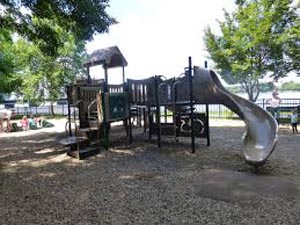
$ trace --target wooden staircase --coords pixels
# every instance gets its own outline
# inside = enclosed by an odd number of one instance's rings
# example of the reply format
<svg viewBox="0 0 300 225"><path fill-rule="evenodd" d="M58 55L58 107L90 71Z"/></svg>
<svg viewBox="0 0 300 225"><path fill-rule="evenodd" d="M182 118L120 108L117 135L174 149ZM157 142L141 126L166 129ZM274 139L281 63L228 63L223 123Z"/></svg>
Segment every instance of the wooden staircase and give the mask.
<svg viewBox="0 0 300 225"><path fill-rule="evenodd" d="M101 134L102 124L98 119L99 118L98 111L92 111L93 107L92 108L93 104L96 104L96 99L89 104L88 111L88 116L85 122L85 127L83 127L81 123L80 126L76 128L76 130L73 135L59 140L59 143L68 147L67 155L76 158L80 160L85 158L99 153L100 149Z"/></svg>

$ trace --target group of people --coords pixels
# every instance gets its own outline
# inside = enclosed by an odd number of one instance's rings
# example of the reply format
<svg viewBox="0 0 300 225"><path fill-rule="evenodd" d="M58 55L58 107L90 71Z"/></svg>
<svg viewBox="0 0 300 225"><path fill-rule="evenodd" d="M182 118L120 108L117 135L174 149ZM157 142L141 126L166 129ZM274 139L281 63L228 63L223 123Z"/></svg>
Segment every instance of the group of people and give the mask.
<svg viewBox="0 0 300 225"><path fill-rule="evenodd" d="M280 104L281 100L278 93L278 89L279 88L275 87L273 92L272 93L272 98L270 99L271 113L277 121L279 125L280 111ZM298 133L297 125L298 123L298 110L299 109L295 108L291 110L290 121L292 128L293 133Z"/></svg>
<svg viewBox="0 0 300 225"><path fill-rule="evenodd" d="M31 115L29 119L28 118L25 114L22 118L21 123L21 125L23 129L23 131L26 131L30 129L37 129L41 127L42 127L42 118L38 116L39 117L34 117L34 115Z"/></svg>
<svg viewBox="0 0 300 225"><path fill-rule="evenodd" d="M0 133L4 131L8 132L15 131L24 130L22 131L34 130L46 127L53 127L54 125L41 117L42 116L34 116L32 113L29 118L28 116L24 115L20 121L16 122L15 121L11 122L11 114L4 113L3 109L0 112ZM5 123L6 121L6 125L5 127Z"/></svg>

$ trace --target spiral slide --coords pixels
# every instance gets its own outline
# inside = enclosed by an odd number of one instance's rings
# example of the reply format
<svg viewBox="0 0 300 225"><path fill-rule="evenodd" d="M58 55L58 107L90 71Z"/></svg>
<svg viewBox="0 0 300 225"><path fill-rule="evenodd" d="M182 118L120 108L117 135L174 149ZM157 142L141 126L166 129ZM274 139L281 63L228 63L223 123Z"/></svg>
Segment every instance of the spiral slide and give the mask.
<svg viewBox="0 0 300 225"><path fill-rule="evenodd" d="M256 104L227 91L222 85L216 74L212 71L206 70L199 67L194 67L194 76L193 89L195 101L200 104L222 104L224 105L236 113L246 124L246 130L243 136L243 150L242 148L243 155L247 163L254 165L259 165L264 164L275 148L278 137L278 125L276 121L272 116L272 115Z"/></svg>

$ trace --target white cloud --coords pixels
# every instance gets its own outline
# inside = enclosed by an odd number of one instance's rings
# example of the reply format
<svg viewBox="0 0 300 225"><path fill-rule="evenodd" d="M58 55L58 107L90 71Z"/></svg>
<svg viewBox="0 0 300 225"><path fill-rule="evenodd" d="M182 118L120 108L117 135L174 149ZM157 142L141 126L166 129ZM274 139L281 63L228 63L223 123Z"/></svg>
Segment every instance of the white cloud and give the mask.
<svg viewBox="0 0 300 225"><path fill-rule="evenodd" d="M208 25L215 27L217 24L216 20L223 18L223 7L230 11L234 5L233 0L212 0L208 1L190 0L183 1L175 0L130 0L126 1L126 6L123 0L112 0L111 5L110 14L116 17L120 23L111 27L109 33L96 36L94 41L87 44L88 52L98 49L110 46L117 45L127 60L126 77L138 79L160 74L170 77L176 76L183 72L184 67L187 66L188 56L192 56L194 65L204 65L206 53L204 50L203 39L203 29ZM110 73L109 83L121 83L122 72L121 68L119 71L115 70ZM99 68L90 70L93 77L99 77L101 73Z"/></svg>

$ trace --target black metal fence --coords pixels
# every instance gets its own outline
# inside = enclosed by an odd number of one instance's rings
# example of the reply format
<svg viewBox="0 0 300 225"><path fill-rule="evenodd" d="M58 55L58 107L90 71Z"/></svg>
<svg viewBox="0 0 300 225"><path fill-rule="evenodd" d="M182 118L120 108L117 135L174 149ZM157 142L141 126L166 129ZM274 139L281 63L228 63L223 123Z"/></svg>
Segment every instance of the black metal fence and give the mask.
<svg viewBox="0 0 300 225"><path fill-rule="evenodd" d="M233 119L237 119L238 117L235 113L223 105L217 104L212 104L214 105L209 105L209 110L210 118ZM285 109L280 111L280 117L283 118L288 118L291 113L291 109L295 108L295 109L300 106L300 98L284 98L286 99L281 99L280 106L280 108ZM270 108L270 104L269 99L260 99L255 103L266 110ZM205 106L200 105L196 108L200 111L205 111Z"/></svg>
<svg viewBox="0 0 300 225"><path fill-rule="evenodd" d="M294 109L298 109L299 106L300 108L300 99L298 98L284 98L286 99L281 99L279 108L281 108L280 113L280 117L283 118L289 118L289 117L291 114L291 110ZM257 102L257 104L263 108L265 109L269 109L270 108L270 104L268 100L267 99L263 99Z"/></svg>
<svg viewBox="0 0 300 225"><path fill-rule="evenodd" d="M15 115L39 115L46 116L51 115L51 107L49 106L33 106L29 107L16 107L12 109L14 111ZM55 115L63 116L67 116L68 114L68 109L67 105L56 105L58 106L53 106L53 110Z"/></svg>
<svg viewBox="0 0 300 225"><path fill-rule="evenodd" d="M237 119L238 117L236 114L226 107L222 105L218 104L212 104L214 105L209 105L209 113L211 118L232 119ZM46 116L51 114L51 111L50 106L34 106L32 107L16 107L14 108L15 114L20 115L28 115L32 114L37 115L44 115ZM300 104L300 98L285 98L287 99L282 99L280 103L280 107L285 108L297 108ZM67 116L68 112L67 105L57 105L53 107L55 115L66 116ZM265 109L266 109L271 106L267 99L261 99L256 102L256 104ZM292 113L287 110L284 111L281 111L281 117L286 118ZM198 106L197 107L197 111L205 111L205 105L200 105ZM72 112L74 109L71 108Z"/></svg>

